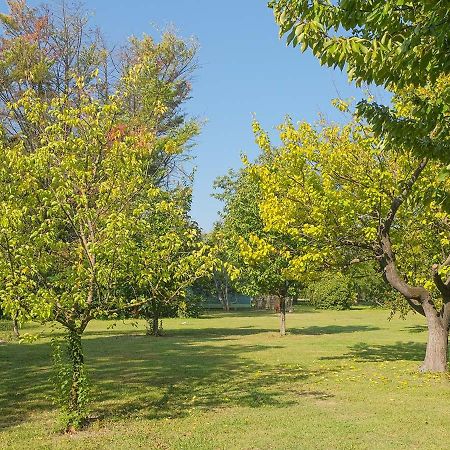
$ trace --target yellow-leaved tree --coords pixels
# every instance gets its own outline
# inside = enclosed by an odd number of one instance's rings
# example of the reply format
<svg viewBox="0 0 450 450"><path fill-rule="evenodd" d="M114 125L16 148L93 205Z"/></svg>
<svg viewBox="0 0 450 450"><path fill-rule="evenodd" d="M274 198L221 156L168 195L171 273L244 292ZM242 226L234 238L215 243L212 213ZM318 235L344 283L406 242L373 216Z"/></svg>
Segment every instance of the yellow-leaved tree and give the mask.
<svg viewBox="0 0 450 450"><path fill-rule="evenodd" d="M297 125L288 120L279 127L281 143L280 147L262 146L262 151L269 154L258 164L251 165L250 169L259 185L261 194L259 206L266 230L287 235L295 243L296 251L290 262L290 271L300 279L307 273L354 263L372 258L377 262L386 282L402 295L412 310L426 317L429 335L422 371L442 372L447 370L448 333L450 320L450 218L447 212L449 180L435 176L443 169L441 163L418 158L411 152L394 153L382 147L369 128L354 121L344 126L321 124L316 127L304 122ZM258 128L256 132L268 139L268 135Z"/></svg>

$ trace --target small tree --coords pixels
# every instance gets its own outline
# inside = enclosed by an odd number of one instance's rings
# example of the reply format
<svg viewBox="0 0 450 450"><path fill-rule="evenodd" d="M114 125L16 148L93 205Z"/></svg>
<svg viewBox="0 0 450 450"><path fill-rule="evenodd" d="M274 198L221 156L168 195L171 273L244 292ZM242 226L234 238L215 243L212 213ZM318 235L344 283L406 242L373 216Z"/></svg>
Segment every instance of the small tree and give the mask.
<svg viewBox="0 0 450 450"><path fill-rule="evenodd" d="M224 311L230 312L230 296L235 290L235 281L237 270L233 263L233 258L235 250L231 248L233 244L230 241L230 236L224 232L222 223L216 223L212 232L207 236L206 241L214 248L215 258L212 273L212 283L213 287L212 292L217 298L222 305Z"/></svg>
<svg viewBox="0 0 450 450"><path fill-rule="evenodd" d="M228 177L222 177L216 181L216 187L222 189L222 193L216 196L225 202L221 231L227 244L229 259L238 270L235 282L236 288L252 296L265 295L275 296L279 299L280 309L280 335L286 335L286 299L295 292L298 287L298 283L289 271L289 262L292 254L289 248L288 239L278 233L272 233L265 230L261 217L259 207L259 201L261 193L260 186L248 170L244 169L237 174L230 173Z"/></svg>
<svg viewBox="0 0 450 450"><path fill-rule="evenodd" d="M167 316L169 311L173 312L186 299L187 289L197 280L211 274L214 258L208 246L202 243L199 230L190 220L186 212L186 192L182 190L170 198L167 193L159 192L160 200L147 207L139 220L133 219L127 225L123 243L124 256L120 259L122 263L118 282L125 291L128 298L132 298L134 306L139 308L140 313L148 322L147 335L159 336L161 319ZM127 259L126 255L134 255Z"/></svg>

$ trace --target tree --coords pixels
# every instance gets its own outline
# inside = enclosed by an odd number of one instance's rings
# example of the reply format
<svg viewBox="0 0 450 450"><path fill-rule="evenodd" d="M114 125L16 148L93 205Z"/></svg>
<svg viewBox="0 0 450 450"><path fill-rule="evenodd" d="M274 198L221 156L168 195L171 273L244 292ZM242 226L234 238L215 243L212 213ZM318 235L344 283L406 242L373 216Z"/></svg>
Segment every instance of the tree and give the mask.
<svg viewBox="0 0 450 450"><path fill-rule="evenodd" d="M306 296L312 305L317 309L333 309L340 310L349 309L356 299L356 293L351 281L350 277L345 275L338 271L335 271L323 274L321 279L308 285Z"/></svg>
<svg viewBox="0 0 450 450"><path fill-rule="evenodd" d="M213 231L206 236L206 241L214 248L215 258L212 273L212 285L211 293L216 296L219 301L222 305L224 311L230 312L230 296L235 290L234 282L236 277L237 270L233 263L235 254L232 243L230 241L230 236L224 232L223 225L221 222L215 224Z"/></svg>
<svg viewBox="0 0 450 450"><path fill-rule="evenodd" d="M153 160L148 170L157 185L166 187L186 180L183 163L188 157L188 150L199 130L198 123L188 117L182 106L191 96L191 77L197 66L196 57L198 46L195 40L182 40L170 31L164 32L159 43L145 33L142 38L133 37L119 52L114 53L107 48L99 30L89 27L89 14L80 7L70 6L65 2L52 9L46 6L31 8L22 0L8 0L9 14L0 14L2 54L0 60L0 114L6 136L13 137L20 134L26 137L24 143L32 152L39 133L19 108L10 108L30 89L40 100L46 101L63 96L68 97L73 105L81 101L77 84L82 79L84 89L101 104L107 104L112 93L116 95L116 101L121 103L118 113L116 133L133 132L138 133L144 130L158 138L153 143Z"/></svg>
<svg viewBox="0 0 450 450"><path fill-rule="evenodd" d="M79 427L86 418L85 366L81 338L89 322L96 317L113 314L125 307L136 307L138 300L125 296L118 282L125 266L133 267L132 262L143 254L130 253L129 233L138 226L154 234L145 237L148 247L139 251L146 254L153 251L155 260L165 255L160 240L167 244L173 236L152 225L152 221L170 220L186 212L179 212L180 204L172 200L175 191L183 195L186 191L173 186L173 173L178 155L184 155L199 127L179 111L189 92L188 76L195 50L171 34L165 34L160 44L145 36L141 42L133 39L131 57L115 78L109 78L104 47L85 33L86 21L79 11L63 8L62 15L40 14L41 10L28 8L23 1L10 1L11 14L1 16L4 32L0 62L0 118L1 122L0 189L0 302L6 313L21 320L56 321L65 328L70 365L62 392L67 429ZM131 107L130 100L146 80L150 87L141 97L141 104ZM149 211L159 212L153 218Z"/></svg>
<svg viewBox="0 0 450 450"><path fill-rule="evenodd" d="M368 128L353 122L341 128L335 125L315 127L303 122L297 126L288 121L280 127L281 147L269 150L273 156L267 163L253 165L251 169L260 182L262 194L260 208L266 230L286 235L295 242L297 251L290 261L290 271L300 277L306 272L337 268L369 259L377 262L386 281L405 298L411 309L427 318L428 340L422 371L442 372L447 370L447 356L450 313L450 263L449 218L446 212L449 186L447 178L437 179L436 174L443 167L439 163L417 158L411 153L396 154L381 146ZM263 152L267 152L269 147L263 146Z"/></svg>
<svg viewBox="0 0 450 450"><path fill-rule="evenodd" d="M154 203L152 208L148 206L140 219L130 221L127 225L122 248L123 256L119 256L121 267L117 282L125 292L125 296L133 299L142 316L148 321L147 335L160 336L160 320L170 312L174 312L186 298L187 290L197 280L210 275L214 261L214 257L209 247L200 240L200 232L187 215L186 197L191 196L180 190L177 196L159 192L160 201ZM133 255L130 259L127 255Z"/></svg>
<svg viewBox="0 0 450 450"><path fill-rule="evenodd" d="M417 155L437 157L448 164L450 130L448 121L449 89L446 79L450 71L450 51L448 45L448 32L450 9L447 1L419 2L403 0L341 0L337 1L273 0L269 4L273 9L281 34L287 34L287 42L304 50L309 48L322 64L347 70L348 77L359 85L363 83L383 85L395 94L408 97L413 108L412 114L403 117L401 110L364 101L359 104L359 111L373 124L373 130L395 148L401 147L408 151L413 149Z"/></svg>
<svg viewBox="0 0 450 450"><path fill-rule="evenodd" d="M216 182L216 188L222 189L222 193L216 196L225 202L221 231L227 244L229 259L232 265L238 269L235 284L238 289L251 296L266 295L276 296L279 300L280 306L280 335L284 336L286 332L286 299L297 292L298 284L288 269L292 251L289 245L289 239L280 233L267 231L264 226L259 208L259 199L262 194L261 188L245 168L236 174L232 172L227 176L219 178Z"/></svg>

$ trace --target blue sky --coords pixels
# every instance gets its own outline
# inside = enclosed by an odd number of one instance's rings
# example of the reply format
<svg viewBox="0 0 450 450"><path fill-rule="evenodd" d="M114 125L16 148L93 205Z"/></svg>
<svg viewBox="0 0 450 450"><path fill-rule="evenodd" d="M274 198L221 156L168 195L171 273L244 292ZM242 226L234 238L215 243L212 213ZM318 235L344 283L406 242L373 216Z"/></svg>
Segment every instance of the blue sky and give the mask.
<svg viewBox="0 0 450 450"><path fill-rule="evenodd" d="M100 27L110 45L121 44L129 35L157 34L157 30L173 25L183 37L196 37L200 43L199 60L200 67L195 76L193 98L186 107L189 112L206 123L194 149L197 169L193 197L192 216L207 232L217 218L217 212L221 207L220 203L211 197L213 180L218 176L225 174L229 168L240 166L240 155L245 152L251 159L257 155L257 148L252 138L251 123L253 114L270 133L275 133L274 129L287 114L295 120L316 121L319 111L331 120L342 120L342 116L329 104L332 98L362 97L361 92L348 85L345 74L321 66L308 52L302 54L296 49L288 48L279 37L272 13L266 6L266 0L229 0L225 2L206 0L132 0L122 1L100 0L84 0L85 7L93 13L92 23ZM0 0L1 10L6 12L5 1ZM29 1L33 5L41 2Z"/></svg>

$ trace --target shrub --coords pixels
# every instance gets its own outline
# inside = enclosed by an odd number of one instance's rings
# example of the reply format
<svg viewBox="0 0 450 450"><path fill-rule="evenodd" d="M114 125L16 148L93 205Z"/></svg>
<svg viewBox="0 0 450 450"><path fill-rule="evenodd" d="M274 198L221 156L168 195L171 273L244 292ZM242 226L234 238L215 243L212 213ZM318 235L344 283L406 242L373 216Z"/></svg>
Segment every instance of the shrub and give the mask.
<svg viewBox="0 0 450 450"><path fill-rule="evenodd" d="M357 294L357 299L358 303L374 306L382 307L386 307L397 299L397 295L393 288L384 281L381 274L376 269L374 265L369 263L364 263L362 264L357 264L351 267L348 275L352 281L353 285L353 289Z"/></svg>
<svg viewBox="0 0 450 450"><path fill-rule="evenodd" d="M332 274L328 274L320 280L309 285L307 291L307 295L312 305L318 309L333 309L340 310L349 309L356 300L356 292L354 291L352 282L350 278L340 273L334 273Z"/></svg>

